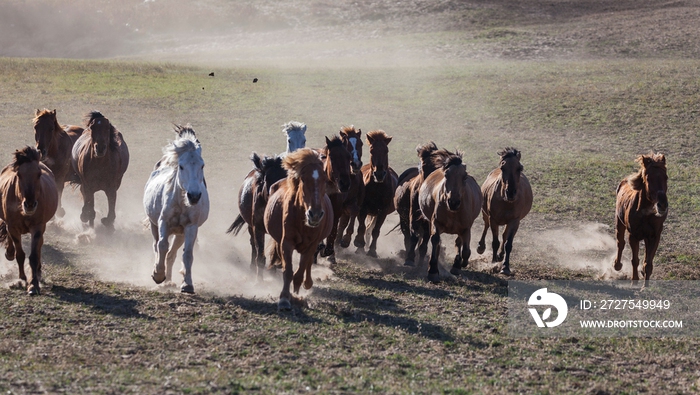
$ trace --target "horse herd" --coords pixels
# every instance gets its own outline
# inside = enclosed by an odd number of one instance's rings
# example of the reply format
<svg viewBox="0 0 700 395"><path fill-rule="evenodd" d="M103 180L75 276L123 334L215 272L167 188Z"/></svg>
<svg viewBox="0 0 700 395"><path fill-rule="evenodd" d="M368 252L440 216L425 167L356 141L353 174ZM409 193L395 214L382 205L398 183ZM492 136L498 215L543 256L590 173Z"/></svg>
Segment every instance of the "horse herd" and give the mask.
<svg viewBox="0 0 700 395"><path fill-rule="evenodd" d="M239 214L227 232L236 234L247 224L250 237L251 267L260 279L266 267L282 266L283 286L277 308L289 310L294 300L290 288L297 294L302 284L308 290L312 285L311 268L319 254L335 264L335 247L348 248L353 241L357 253L364 253L368 216L371 235L366 254L376 258L381 227L389 214L397 211L405 249L405 266L421 265L431 244L427 280L439 283L438 260L441 234L454 234L456 251L450 272L456 276L469 263L472 224L481 213L485 225L476 251L480 254L486 251L485 237L491 229L493 262L502 262L501 273L509 276L512 246L519 224L532 208L533 193L521 163L521 152L509 146L498 153L500 161L481 186L467 171L462 152L440 149L433 141L416 147L420 164L398 175L389 164L389 144L393 138L380 129L365 134L370 163L362 164L362 130L344 126L338 135L325 139L325 148L306 149L305 124L293 121L282 126L287 137L287 152L272 156L250 155L254 166L245 178L239 192ZM86 115L83 127L59 125L55 110L36 110L34 121L36 148L28 147L15 151L11 163L0 172L0 242L5 243L7 260L17 259L20 280L25 281L29 295L40 293L41 249L46 224L54 215L62 217L61 196L65 182L79 185L83 201L80 220L94 227L94 193L103 190L108 198L109 213L102 220L103 226L113 229L117 191L129 162L129 150L121 133L101 113L94 111ZM194 293L191 270L198 229L208 218L209 204L200 142L191 126L175 126L177 138L166 145L145 186L143 203L153 237L156 260L152 276L155 283L170 282L177 251L184 244L181 292ZM664 154L639 155L640 171L622 180L617 189L616 222L618 253L613 266L618 271L627 233L632 251L633 281L638 281L639 243L645 241L646 251L642 274L648 282L653 268L653 260L668 209L666 164ZM31 234L30 275L25 276L21 234ZM265 256L265 235L271 236L268 265ZM293 271L292 252L300 253L298 269ZM499 226L506 227L499 242ZM353 240L355 222L358 230Z"/></svg>

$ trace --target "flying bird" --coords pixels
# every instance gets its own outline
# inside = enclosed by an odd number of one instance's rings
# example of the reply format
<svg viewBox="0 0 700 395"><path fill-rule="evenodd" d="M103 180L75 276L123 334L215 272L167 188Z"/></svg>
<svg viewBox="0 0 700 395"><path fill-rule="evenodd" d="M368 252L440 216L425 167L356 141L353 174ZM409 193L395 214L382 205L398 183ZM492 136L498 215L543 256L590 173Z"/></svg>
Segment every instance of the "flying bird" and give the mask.
<svg viewBox="0 0 700 395"><path fill-rule="evenodd" d="M256 83L258 80L258 78L254 78L253 81L253 83Z"/></svg>
<svg viewBox="0 0 700 395"><path fill-rule="evenodd" d="M210 75L208 76L214 77L215 73L214 72L212 72L208 74Z"/></svg>

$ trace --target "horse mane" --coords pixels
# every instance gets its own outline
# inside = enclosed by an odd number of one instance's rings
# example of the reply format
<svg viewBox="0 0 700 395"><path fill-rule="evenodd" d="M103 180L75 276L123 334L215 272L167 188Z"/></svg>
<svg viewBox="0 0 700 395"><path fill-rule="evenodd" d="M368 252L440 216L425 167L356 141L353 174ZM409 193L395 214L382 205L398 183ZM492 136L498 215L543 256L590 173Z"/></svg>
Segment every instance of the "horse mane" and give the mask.
<svg viewBox="0 0 700 395"><path fill-rule="evenodd" d="M357 131L354 126L355 125L351 125L349 126L344 126L340 129L340 133L343 134L347 135L351 133L357 133Z"/></svg>
<svg viewBox="0 0 700 395"><path fill-rule="evenodd" d="M503 150L498 152L498 155L502 158L500 159L504 160L511 157L515 157L520 158L521 154L516 148L512 147L507 147Z"/></svg>
<svg viewBox="0 0 700 395"><path fill-rule="evenodd" d="M322 163L317 153L313 150L309 148L303 148L288 154L284 158L282 164L285 169L288 173L289 178L297 180L299 179L301 169L309 165L314 164L322 167Z"/></svg>
<svg viewBox="0 0 700 395"><path fill-rule="evenodd" d="M420 171L424 177L426 177L437 169L442 167L446 158L453 154L445 149L438 149L437 145L432 140L428 143L416 146L416 150L420 159L421 165Z"/></svg>
<svg viewBox="0 0 700 395"><path fill-rule="evenodd" d="M83 118L85 129L89 129L90 124L94 121L100 119L106 120L109 124L111 132L110 135L110 144L109 142L110 149L114 150L118 148L119 144L118 137L118 131L111 123L107 118L102 115L100 111L94 110L85 115Z"/></svg>
<svg viewBox="0 0 700 395"><path fill-rule="evenodd" d="M387 140L391 139L391 137L387 135L385 131L381 130L375 130L368 132L366 135L369 141L370 140Z"/></svg>
<svg viewBox="0 0 700 395"><path fill-rule="evenodd" d="M281 126L283 129L284 134L285 133L286 133L294 131L300 131L304 134L307 128L307 127L305 123L295 121L291 121Z"/></svg>
<svg viewBox="0 0 700 395"><path fill-rule="evenodd" d="M326 147L326 151L328 152L329 151L333 148L344 148L345 146L342 140L339 136L333 136L329 141Z"/></svg>
<svg viewBox="0 0 700 395"><path fill-rule="evenodd" d="M166 145L163 149L164 156L161 162L172 167L177 166L179 156L186 152L201 150L201 146L197 138L193 129L189 125L183 126L179 125L175 125L174 130L178 133L179 137L175 140Z"/></svg>
<svg viewBox="0 0 700 395"><path fill-rule="evenodd" d="M9 169L16 171L21 165L35 161L39 163L41 155L34 147L26 146L24 148L16 150L13 154L13 158L11 162L1 171L4 172Z"/></svg>
<svg viewBox="0 0 700 395"><path fill-rule="evenodd" d="M463 165L463 151L458 150L454 153L444 150L447 156L442 157L442 168L445 170L451 166L458 165Z"/></svg>
<svg viewBox="0 0 700 395"><path fill-rule="evenodd" d="M271 157L266 155L261 159L257 153L253 152L250 157L250 159L253 163L256 171L255 176L256 186L257 192L261 192L263 187L263 178L265 174L275 168L282 168L282 157L276 155Z"/></svg>
<svg viewBox="0 0 700 395"><path fill-rule="evenodd" d="M627 177L628 184L635 190L642 190L644 183L644 174L645 176L647 166L656 167L666 170L666 163L664 154L650 152L649 154L643 155L639 155L635 160L640 166L638 172Z"/></svg>

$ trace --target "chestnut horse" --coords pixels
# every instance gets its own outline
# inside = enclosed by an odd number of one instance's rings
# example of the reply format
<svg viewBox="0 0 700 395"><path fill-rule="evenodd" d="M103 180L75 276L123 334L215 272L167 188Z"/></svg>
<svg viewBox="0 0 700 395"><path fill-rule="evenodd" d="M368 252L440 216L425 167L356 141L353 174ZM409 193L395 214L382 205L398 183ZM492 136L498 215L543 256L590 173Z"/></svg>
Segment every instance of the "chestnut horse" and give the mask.
<svg viewBox="0 0 700 395"><path fill-rule="evenodd" d="M87 222L93 227L96 214L94 208L94 194L98 191L104 191L108 201L108 216L102 219L102 224L111 229L116 216L115 211L117 192L121 184L122 178L129 164L129 151L121 133L99 111L92 111L85 116L86 129L74 144L72 151L72 166L79 178L80 189L83 200L83 206L80 218L82 222Z"/></svg>
<svg viewBox="0 0 700 395"><path fill-rule="evenodd" d="M323 168L323 163L314 150L304 148L284 156L283 165L288 173L287 178L275 184L272 189L265 212L264 222L267 231L273 239L270 261L271 266L281 259L283 267L283 286L278 303L278 309L283 310L291 310L291 300L290 283L294 282L294 292L297 294L303 281L305 289L312 288L311 268L319 243L330 234L333 222L331 202L326 193L327 176ZM297 272L293 272L292 254L296 250L301 255Z"/></svg>
<svg viewBox="0 0 700 395"><path fill-rule="evenodd" d="M255 268L258 279L261 279L265 265L264 245L265 239L264 213L269 196L271 186L278 181L287 177L287 172L282 166L282 156L266 157L261 159L257 153L253 153L250 158L255 168L249 172L240 188L238 195L239 199L239 214L226 232L237 235L244 224L248 224L248 229L252 251L251 256L251 268Z"/></svg>
<svg viewBox="0 0 700 395"><path fill-rule="evenodd" d="M0 172L0 243L5 243L6 251L5 256L8 261L16 259L18 266L20 279L26 283L28 295L36 295L40 293L41 267L41 252L46 224L55 214L58 206L58 191L52 174L49 168L40 161L41 155L36 149L29 147L15 151L13 161ZM21 235L29 232L31 236L31 249L29 260L31 275L27 279L24 269L25 253L22 246Z"/></svg>
<svg viewBox="0 0 700 395"><path fill-rule="evenodd" d="M470 246L471 230L474 220L478 217L482 204L482 196L478 184L474 178L467 173L466 168L462 161L462 153L458 151L454 154L447 152L448 156L444 158L442 166L426 178L421 185L419 192L419 203L422 214L430 223L430 229L432 249L428 273L428 279L432 282L439 282L438 259L441 233L457 234L455 243L457 253L450 273L458 275L462 267L466 266L471 253Z"/></svg>
<svg viewBox="0 0 700 395"><path fill-rule="evenodd" d="M377 258L376 247L381 227L387 216L395 210L393 198L398 182L398 176L388 163L388 145L393 139L382 130L375 130L366 134L367 140L370 147L370 163L362 166L363 181L365 188L365 196L358 214L358 232L354 240L354 244L357 248L357 253L364 252L366 227L365 220L368 215L373 217L372 239L366 255Z"/></svg>
<svg viewBox="0 0 700 395"><path fill-rule="evenodd" d="M322 257L326 257L332 265L336 263L334 247L338 231L338 225L345 201L351 186L351 166L352 156L342 139L335 135L331 140L326 137L326 145L322 151L321 156L324 163L324 169L327 179L326 192L330 199L332 205L333 223L333 227L326 241L319 246L319 251Z"/></svg>
<svg viewBox="0 0 700 395"><path fill-rule="evenodd" d="M41 153L41 160L53 173L55 180L59 198L57 216L62 217L65 213L61 203L61 198L65 182L71 180L68 174L72 172L71 163L71 153L73 145L82 132L82 127L78 130L74 129L64 128L58 123L56 115L56 110L43 109L43 110L36 109L33 121L35 135L36 149Z"/></svg>
<svg viewBox="0 0 700 395"><path fill-rule="evenodd" d="M365 193L362 172L362 155L363 143L361 139L361 129L356 129L353 125L344 127L340 131L340 135L348 150L352 154L351 169L351 186L347 193L343 202L337 229L337 233L343 236L338 240L338 244L344 248L349 247L354 229L355 222L364 198Z"/></svg>
<svg viewBox="0 0 700 395"><path fill-rule="evenodd" d="M193 262L193 250L199 227L207 220L209 212L209 199L203 172L204 162L201 156L201 146L191 125L181 126L176 124L175 128L178 138L163 149L164 156L156 165L145 186L143 202L154 241L154 249L156 260L152 278L158 284L172 279L172 269L178 249L184 244L182 263L184 280L180 289L182 293L194 293L191 269ZM170 246L169 237L174 234L174 241Z"/></svg>
<svg viewBox="0 0 700 395"><path fill-rule="evenodd" d="M666 160L664 155L651 153L647 155L640 155L636 160L640 165L639 171L622 180L617 188L616 217L617 256L614 262L615 271L620 271L622 267L621 257L625 244L625 232L629 233L629 243L632 250L632 279L635 284L639 279L638 271L639 261L639 242L644 240L645 248L645 256L642 271L647 286L653 270L653 260L659 244L664 222L668 213Z"/></svg>
<svg viewBox="0 0 700 395"><path fill-rule="evenodd" d="M482 212L484 221L484 229L476 251L481 255L485 250L485 239L488 229L491 228L492 238L493 262L501 262L505 258L500 274L510 275L510 257L513 241L521 220L528 214L532 206L533 196L530 184L526 176L522 173L523 167L520 162L521 154L517 149L509 147L498 153L500 160L499 167L491 171L481 187L483 198ZM501 245L498 238L499 226L505 225L503 236L503 244Z"/></svg>

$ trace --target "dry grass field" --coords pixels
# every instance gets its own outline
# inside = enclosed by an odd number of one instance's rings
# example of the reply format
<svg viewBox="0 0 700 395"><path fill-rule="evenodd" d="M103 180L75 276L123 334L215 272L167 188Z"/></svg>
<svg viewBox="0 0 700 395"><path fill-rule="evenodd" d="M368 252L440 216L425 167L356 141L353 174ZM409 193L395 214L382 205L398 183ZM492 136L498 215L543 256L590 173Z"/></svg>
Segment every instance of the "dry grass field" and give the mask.
<svg viewBox="0 0 700 395"><path fill-rule="evenodd" d="M0 391L7 393L444 393L581 393L592 394L697 392L700 386L697 338L515 338L508 335L506 321L507 277L495 274L488 254L472 254L470 266L457 278L441 267L444 281L436 285L425 281L426 267L404 268L399 257L402 242L398 232L383 235L399 221L393 213L380 236L379 260L343 251L334 267L322 260L314 269L315 288L303 294L308 306L277 312L280 275L273 273L257 284L248 269L250 250L246 234L234 237L223 233L238 213L236 192L250 167L250 152L273 154L286 149L280 125L294 119L308 124L307 145L317 147L344 125L353 124L364 132L380 128L395 137L390 145L390 164L399 172L417 163L414 146L432 139L441 147L464 150L468 170L480 183L497 163L497 150L516 145L535 194L533 210L522 223L514 244L511 266L516 280L629 279L629 256L621 272L612 271L615 188L620 180L637 169L633 158L652 149L667 154L670 212L655 263L654 279L700 280L700 133L698 126L700 87L700 38L695 32L700 9L698 1L662 2L564 0L521 2L505 0L438 1L432 0L338 2L299 0L285 2L202 0L193 2L80 0L27 2L11 0L0 5L0 163L7 163L15 149L34 142L31 121L35 108L57 108L59 123L79 124L84 113L97 108L122 132L131 150L131 162L118 196L116 232L85 228L78 219L81 202L78 190L65 189L66 217L50 222L43 251L45 285L39 298L7 286L0 287ZM172 123L190 123L202 143L212 211L200 234L193 264L194 297L155 286L150 278L153 256L150 232L143 226L142 188L172 133ZM0 257L1 282L10 284L17 278L17 265ZM106 214L106 198L97 195L98 218ZM479 237L483 224L477 219L471 238ZM453 237L442 239L451 256Z"/></svg>

